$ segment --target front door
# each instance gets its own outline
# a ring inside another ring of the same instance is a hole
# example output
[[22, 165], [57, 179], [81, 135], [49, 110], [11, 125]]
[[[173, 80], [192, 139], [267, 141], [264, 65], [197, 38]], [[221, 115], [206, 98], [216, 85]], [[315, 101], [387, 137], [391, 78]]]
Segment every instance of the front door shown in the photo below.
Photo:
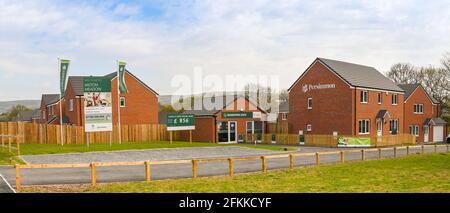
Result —
[[382, 120], [377, 120], [377, 125], [376, 123], [377, 129], [377, 135], [378, 137], [382, 136], [382, 124], [383, 124]]
[[221, 143], [236, 143], [237, 141], [237, 122], [233, 121], [225, 121], [221, 122], [218, 122], [218, 142]]
[[427, 125], [423, 126], [424, 130], [424, 143], [428, 143], [429, 141], [429, 127], [430, 126]]

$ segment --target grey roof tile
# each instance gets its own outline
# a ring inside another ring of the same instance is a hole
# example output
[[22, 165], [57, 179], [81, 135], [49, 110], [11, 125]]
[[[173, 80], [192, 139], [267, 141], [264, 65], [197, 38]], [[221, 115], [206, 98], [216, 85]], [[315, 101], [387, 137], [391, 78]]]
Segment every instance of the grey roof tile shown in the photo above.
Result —
[[332, 70], [349, 84], [356, 87], [379, 89], [392, 91], [403, 92], [403, 90], [399, 87], [396, 84], [373, 67], [362, 65], [345, 62], [334, 60], [322, 58], [317, 58]]

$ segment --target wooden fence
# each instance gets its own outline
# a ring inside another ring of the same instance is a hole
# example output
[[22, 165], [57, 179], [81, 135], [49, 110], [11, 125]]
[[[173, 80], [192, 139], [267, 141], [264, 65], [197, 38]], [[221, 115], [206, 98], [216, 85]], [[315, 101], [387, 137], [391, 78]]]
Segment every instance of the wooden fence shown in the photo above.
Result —
[[[281, 154], [261, 156], [249, 156], [243, 157], [221, 158], [198, 159], [186, 160], [175, 160], [153, 161], [125, 162], [113, 162], [93, 163], [71, 164], [31, 164], [23, 165], [15, 164], [16, 178], [15, 180], [17, 192], [21, 189], [21, 169], [50, 169], [73, 168], [90, 168], [91, 172], [91, 184], [94, 188], [97, 183], [97, 167], [129, 166], [144, 166], [145, 178], [147, 183], [151, 181], [151, 166], [156, 165], [181, 164], [192, 164], [192, 178], [198, 178], [198, 167], [200, 163], [228, 162], [228, 176], [234, 176], [234, 161], [255, 160], [261, 160], [261, 171], [264, 175], [267, 171], [267, 159], [289, 158], [289, 168], [294, 170], [295, 164], [295, 157], [315, 156], [315, 165], [321, 165], [321, 156], [326, 155], [339, 155], [339, 163], [346, 163], [345, 156], [346, 153], [360, 153], [362, 161], [366, 160], [366, 153], [371, 152], [377, 152], [378, 154], [376, 159], [382, 159], [382, 151], [393, 151], [393, 156], [394, 158], [398, 157], [397, 152], [400, 149], [406, 149], [406, 155], [410, 155], [410, 149], [421, 147], [421, 154], [424, 154], [424, 145], [420, 146], [409, 146], [385, 148], [376, 148], [356, 150], [335, 151], [310, 153], [299, 153]], [[434, 145], [434, 153], [438, 153], [438, 147], [446, 147], [446, 152], [450, 152], [449, 145]]]
[[[287, 145], [299, 145], [299, 135], [295, 134], [263, 134], [259, 136], [256, 134], [247, 134], [244, 138], [245, 142], [250, 143], [258, 142], [264, 144], [272, 144], [273, 139], [274, 135], [275, 137], [276, 144]], [[375, 137], [370, 138], [371, 140], [371, 146], [376, 147], [392, 146], [407, 145], [411, 145], [416, 144], [415, 137], [414, 135], [406, 134], [399, 134], [397, 135], [391, 135], [387, 136]], [[305, 134], [304, 137], [304, 145], [309, 146], [334, 147], [338, 147], [338, 137], [357, 137], [355, 136], [340, 136], [336, 137], [332, 135], [315, 135]]]
[[[15, 142], [19, 139], [19, 143], [43, 144], [61, 144], [61, 132], [60, 128], [62, 127], [63, 139], [64, 144], [85, 144], [87, 139], [91, 143], [108, 143], [111, 137], [113, 142], [118, 142], [118, 127], [114, 125], [112, 134], [109, 132], [100, 132], [90, 133], [86, 136], [83, 126], [59, 125], [51, 125], [22, 122], [0, 122], [0, 135], [18, 135], [23, 136], [18, 139], [11, 137], [9, 138], [0, 138], [1, 142]], [[165, 141], [169, 140], [169, 134], [166, 129], [166, 125], [152, 124], [140, 124], [136, 125], [121, 125], [121, 142], [135, 142], [158, 141]], [[177, 132], [173, 132], [173, 140], [178, 140], [179, 138]]]

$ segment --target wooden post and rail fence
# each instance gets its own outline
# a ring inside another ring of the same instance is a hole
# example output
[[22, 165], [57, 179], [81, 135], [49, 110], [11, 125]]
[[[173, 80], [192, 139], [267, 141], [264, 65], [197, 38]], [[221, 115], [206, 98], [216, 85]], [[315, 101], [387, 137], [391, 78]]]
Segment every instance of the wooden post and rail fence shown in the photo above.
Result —
[[[295, 165], [295, 157], [315, 157], [315, 165], [321, 165], [321, 156], [326, 155], [340, 155], [340, 163], [345, 163], [345, 154], [352, 153], [361, 153], [361, 160], [366, 160], [365, 154], [369, 152], [378, 152], [378, 159], [381, 159], [381, 150], [389, 151], [388, 150], [394, 151], [394, 157], [397, 157], [397, 151], [400, 149], [406, 149], [406, 155], [410, 154], [410, 148], [419, 148], [424, 149], [424, 145], [420, 146], [393, 147], [385, 148], [374, 148], [362, 150], [353, 149], [355, 150], [336, 151], [309, 153], [295, 153], [260, 156], [249, 156], [243, 157], [221, 158], [200, 159], [184, 160], [174, 160], [152, 161], [126, 162], [107, 162], [72, 164], [33, 164], [21, 165], [17, 164], [15, 165], [16, 177], [16, 189], [18, 192], [21, 188], [21, 169], [50, 169], [73, 168], [90, 168], [91, 172], [91, 186], [94, 187], [97, 185], [97, 167], [130, 166], [142, 166], [145, 173], [145, 178], [146, 182], [151, 182], [151, 167], [155, 165], [182, 164], [192, 164], [192, 178], [198, 178], [198, 168], [200, 163], [228, 162], [228, 175], [233, 178], [234, 174], [234, 161], [257, 160], [261, 160], [261, 172], [266, 175], [267, 169], [267, 160], [272, 159], [285, 158], [289, 158], [289, 169], [294, 169]], [[446, 147], [446, 152], [449, 152], [449, 145], [434, 145], [434, 151], [437, 152], [438, 147]]]

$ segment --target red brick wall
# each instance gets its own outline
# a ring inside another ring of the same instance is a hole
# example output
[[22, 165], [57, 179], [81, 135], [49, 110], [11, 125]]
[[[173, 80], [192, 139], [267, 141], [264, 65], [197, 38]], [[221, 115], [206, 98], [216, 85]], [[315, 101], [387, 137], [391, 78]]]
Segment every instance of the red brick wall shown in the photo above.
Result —
[[[382, 128], [382, 135], [390, 135], [390, 126], [389, 119], [398, 119], [398, 134], [403, 133], [403, 125], [404, 117], [403, 110], [404, 94], [397, 93], [397, 105], [392, 105], [392, 98], [393, 92], [380, 91], [376, 91], [361, 89], [356, 89], [356, 132], [359, 136], [358, 129], [359, 131], [359, 119], [370, 119], [370, 136], [377, 136], [376, 117], [379, 110], [387, 110], [391, 117], [385, 119]], [[369, 98], [368, 103], [360, 103], [361, 90], [368, 91]], [[378, 93], [382, 93], [382, 104], [378, 104]]]
[[[212, 117], [196, 117], [196, 121], [195, 130], [192, 131], [192, 140], [195, 142], [210, 142], [215, 143], [215, 138], [216, 140], [215, 133], [215, 121], [214, 117], [210, 116]], [[182, 138], [182, 140], [189, 141], [189, 131], [180, 131], [180, 138]]]
[[[121, 124], [127, 125], [128, 124], [158, 124], [158, 99], [157, 95], [149, 90], [136, 79], [126, 72], [125, 76], [125, 80], [128, 89], [128, 93], [123, 93], [119, 95], [126, 98], [126, 107], [120, 108], [121, 118]], [[74, 111], [70, 112], [68, 104], [66, 106], [66, 112], [71, 124], [77, 125], [79, 126], [84, 125], [84, 98], [82, 97], [77, 98], [74, 93], [72, 86], [69, 82], [66, 94], [67, 104], [70, 99], [74, 99]], [[117, 98], [117, 81], [116, 78], [111, 81], [112, 85], [112, 102], [113, 124], [117, 124], [118, 99]]]
[[[261, 112], [261, 115], [265, 113], [260, 110], [255, 107], [257, 106], [252, 105], [248, 100], [242, 97], [237, 99], [227, 107], [221, 111], [217, 112], [216, 115], [216, 120], [217, 122], [226, 121], [236, 121], [237, 123], [237, 135], [245, 135], [247, 131], [246, 128], [246, 122], [249, 121], [260, 121], [260, 119], [258, 118], [227, 118], [229, 119], [222, 118], [222, 112], [240, 112], [242, 107], [243, 111], [250, 112]], [[263, 134], [265, 130], [263, 126]], [[216, 134], [216, 141], [217, 139], [217, 131]]]
[[[353, 90], [336, 75], [329, 70], [322, 64], [317, 62], [310, 67], [310, 69], [297, 84], [292, 87], [289, 93], [289, 116], [288, 120], [292, 127], [289, 132], [292, 134], [298, 134], [299, 130], [303, 130], [305, 134], [331, 134], [337, 130], [339, 134], [348, 135], [352, 135], [353, 115], [352, 109], [353, 101]], [[303, 85], [308, 84], [316, 85], [319, 84], [335, 84], [335, 88], [310, 90], [305, 93], [301, 90]], [[307, 110], [307, 99], [312, 97], [313, 106], [311, 110]], [[311, 123], [312, 127], [312, 132], [306, 132], [306, 125]]]
[[[119, 95], [126, 98], [126, 107], [120, 108], [121, 120], [121, 124], [158, 124], [158, 96], [149, 90], [137, 80], [133, 77], [126, 71], [125, 80], [128, 89], [128, 93], [123, 93]], [[112, 79], [112, 91], [113, 113], [113, 123], [117, 123], [117, 108], [118, 104], [117, 95], [117, 78]]]
[[[419, 135], [417, 138], [417, 142], [424, 142], [424, 123], [427, 118], [432, 118], [438, 116], [438, 109], [437, 105], [433, 105], [431, 101], [427, 96], [426, 92], [423, 88], [419, 86], [410, 96], [404, 105], [404, 114], [405, 118], [404, 127], [404, 132], [409, 134], [409, 125], [419, 125]], [[424, 114], [414, 114], [414, 104], [424, 104]], [[433, 130], [431, 126], [429, 129], [429, 141], [431, 142], [433, 138]]]

